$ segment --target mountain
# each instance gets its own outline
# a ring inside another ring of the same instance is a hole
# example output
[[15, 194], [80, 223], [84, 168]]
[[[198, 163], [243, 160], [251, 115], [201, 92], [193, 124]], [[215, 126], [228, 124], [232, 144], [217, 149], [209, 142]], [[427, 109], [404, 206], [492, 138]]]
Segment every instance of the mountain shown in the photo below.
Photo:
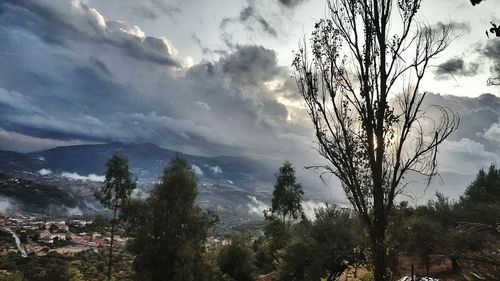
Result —
[[82, 209], [85, 210], [86, 206], [82, 202], [80, 197], [65, 189], [64, 190], [53, 185], [39, 183], [3, 173], [0, 173], [0, 205], [2, 205], [3, 212], [14, 211], [19, 211], [33, 213], [42, 213], [50, 215], [73, 214], [82, 214]]
[[[136, 196], [143, 196], [149, 193], [167, 165], [179, 152], [159, 147], [150, 143], [139, 144], [114, 142], [106, 144], [67, 146], [25, 154], [14, 152], [0, 151], [0, 171], [19, 181], [29, 182], [24, 189], [19, 189], [17, 184], [12, 180], [4, 180], [5, 184], [0, 186], [0, 199], [3, 197], [16, 203], [18, 210], [47, 213], [43, 209], [44, 204], [55, 205], [59, 201], [61, 215], [69, 214], [68, 210], [78, 209], [78, 213], [89, 215], [103, 211], [93, 196], [93, 191], [100, 186], [106, 169], [105, 163], [113, 154], [118, 152], [127, 156], [131, 170], [139, 180]], [[221, 220], [230, 225], [246, 223], [262, 217], [262, 209], [269, 203], [274, 177], [273, 173], [277, 168], [256, 159], [244, 157], [218, 156], [212, 157], [181, 154], [189, 161], [199, 180], [199, 190], [198, 203], [202, 208], [215, 210], [219, 213]], [[39, 205], [34, 205], [34, 194], [38, 197]], [[74, 199], [70, 205], [68, 197]], [[37, 191], [30, 195], [29, 190]], [[57, 210], [52, 206], [50, 210]]]
[[[66, 195], [60, 195], [51, 189], [44, 188], [38, 197], [53, 203], [59, 198], [63, 209], [78, 207], [84, 215], [102, 211], [102, 207], [98, 204], [93, 196], [93, 190], [100, 186], [105, 170], [105, 163], [113, 154], [118, 152], [128, 156], [130, 168], [139, 180], [139, 185], [136, 195], [143, 196], [149, 193], [165, 167], [179, 152], [167, 149], [149, 143], [139, 144], [114, 142], [106, 144], [67, 146], [25, 154], [0, 150], [0, 171], [31, 182], [28, 186], [35, 184], [54, 187]], [[198, 203], [202, 208], [216, 210], [223, 221], [231, 225], [239, 224], [262, 218], [262, 210], [269, 207], [275, 172], [281, 163], [265, 161], [244, 157], [218, 156], [213, 157], [190, 155], [181, 153], [191, 164], [199, 180], [199, 189]], [[408, 189], [398, 200], [406, 200], [412, 203], [422, 204], [433, 198], [437, 190], [453, 199], [458, 198], [473, 179], [475, 175], [461, 175], [453, 173], [444, 173], [434, 179], [427, 188], [425, 180], [417, 174], [409, 173], [408, 178]], [[316, 174], [307, 175], [306, 171], [297, 167], [298, 180], [302, 183], [311, 210], [321, 202], [337, 199], [336, 204], [347, 204], [342, 198], [341, 186], [337, 179], [331, 178], [330, 189], [319, 183]], [[14, 200], [23, 204], [22, 197], [31, 195], [23, 192], [16, 192]], [[0, 195], [11, 199], [12, 193], [0, 185]], [[71, 204], [65, 198], [75, 198], [77, 203]], [[28, 210], [36, 209], [28, 206]], [[34, 202], [30, 196], [29, 202]]]
[[[24, 155], [32, 161], [28, 166], [33, 167], [42, 167], [56, 173], [68, 172], [83, 175], [95, 174], [100, 175], [105, 174], [105, 163], [113, 154], [118, 152], [128, 156], [130, 168], [140, 180], [151, 181], [158, 179], [168, 162], [176, 156], [179, 152], [159, 147], [153, 144], [146, 143], [142, 144], [125, 143], [113, 142], [113, 143], [93, 145], [84, 145], [60, 147]], [[266, 181], [273, 180], [273, 173], [259, 161], [250, 158], [223, 156], [210, 157], [181, 154], [193, 165], [194, 170], [201, 179], [219, 180], [223, 179], [233, 182], [245, 182], [256, 179]]]
[[44, 162], [32, 156], [16, 152], [10, 151], [0, 151], [0, 171], [24, 171], [35, 172], [43, 168]]

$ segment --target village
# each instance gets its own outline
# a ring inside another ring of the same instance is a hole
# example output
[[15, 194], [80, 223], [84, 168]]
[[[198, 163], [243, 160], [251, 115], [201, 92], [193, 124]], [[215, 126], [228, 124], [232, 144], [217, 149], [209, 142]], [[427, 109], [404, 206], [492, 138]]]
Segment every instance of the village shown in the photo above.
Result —
[[[90, 250], [96, 252], [104, 247], [108, 247], [111, 239], [109, 233], [105, 227], [96, 226], [93, 220], [85, 219], [52, 218], [40, 217], [33, 215], [17, 215], [13, 216], [0, 216], [0, 230], [10, 233], [12, 236], [12, 241], [17, 243], [16, 247], [6, 247], [0, 250], [1, 255], [16, 251], [24, 256], [29, 254], [44, 255], [50, 252], [56, 252], [60, 254], [71, 255], [80, 252]], [[212, 236], [208, 236], [205, 243], [205, 248], [207, 252], [217, 251], [220, 248], [231, 244], [230, 239], [225, 239]], [[128, 238], [119, 236], [114, 236], [114, 246], [123, 247], [126, 245]]]
[[[17, 249], [2, 249], [3, 253], [16, 250], [21, 252], [24, 251], [28, 254], [33, 253], [37, 255], [45, 254], [50, 251], [55, 251], [61, 254], [70, 254], [87, 250], [92, 249], [96, 251], [99, 247], [103, 247], [109, 244], [110, 238], [103, 233], [93, 232], [87, 232], [88, 226], [94, 223], [90, 220], [42, 218], [31, 216], [18, 215], [10, 217], [0, 217], [0, 229], [13, 233], [19, 238], [20, 244]], [[126, 243], [126, 238], [119, 237], [115, 237], [114, 241], [117, 246], [124, 246]]]

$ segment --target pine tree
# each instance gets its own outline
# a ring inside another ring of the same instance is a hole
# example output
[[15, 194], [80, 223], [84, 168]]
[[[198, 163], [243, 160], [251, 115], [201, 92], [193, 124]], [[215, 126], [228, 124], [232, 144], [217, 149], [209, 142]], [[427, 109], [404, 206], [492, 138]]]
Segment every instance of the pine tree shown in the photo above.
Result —
[[285, 226], [285, 236], [287, 235], [291, 220], [294, 219], [298, 219], [303, 213], [301, 202], [304, 193], [301, 184], [296, 182], [295, 170], [290, 162], [286, 161], [279, 169], [278, 173], [276, 176], [276, 182], [274, 186], [271, 211], [271, 214], [281, 220]]
[[137, 280], [152, 281], [168, 280], [173, 281], [181, 281], [202, 280], [203, 276], [202, 267], [203, 269], [202, 250], [209, 224], [207, 215], [195, 204], [197, 193], [197, 183], [195, 175], [187, 161], [178, 155], [175, 159], [171, 161], [165, 170], [162, 177], [149, 198], [145, 200], [133, 200], [124, 213], [130, 227], [130, 232], [132, 239], [129, 245], [130, 251], [135, 255], [134, 266]]
[[136, 188], [136, 181], [129, 169], [127, 157], [119, 153], [115, 153], [112, 157], [106, 164], [107, 169], [105, 177], [105, 185], [98, 191], [96, 195], [101, 201], [105, 208], [110, 208], [113, 212], [113, 218], [111, 222], [111, 236], [109, 253], [108, 272], [108, 280], [111, 280], [112, 257], [113, 251], [114, 235], [116, 223], [117, 213], [123, 205], [125, 201], [129, 199], [132, 191]]

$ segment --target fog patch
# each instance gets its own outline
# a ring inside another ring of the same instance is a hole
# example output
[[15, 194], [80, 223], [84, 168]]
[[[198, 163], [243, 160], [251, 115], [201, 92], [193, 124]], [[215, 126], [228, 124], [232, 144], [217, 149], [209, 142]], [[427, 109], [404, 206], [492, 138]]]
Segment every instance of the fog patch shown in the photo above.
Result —
[[79, 175], [78, 173], [64, 172], [61, 174], [61, 178], [62, 177], [74, 180], [90, 181], [97, 182], [104, 182], [105, 178], [106, 177], [102, 175], [90, 174], [87, 176]]
[[77, 207], [72, 208], [66, 207], [66, 211], [67, 215], [72, 217], [73, 216], [82, 216], [83, 214], [82, 210], [77, 206]]
[[216, 174], [222, 174], [222, 169], [218, 166], [209, 166], [209, 167], [215, 175]]
[[14, 203], [8, 198], [1, 196], [0, 197], [0, 213], [6, 213], [11, 212], [16, 210], [16, 207]]
[[195, 174], [199, 176], [203, 176], [204, 174], [203, 170], [198, 166], [193, 164], [192, 163], [191, 167]]
[[43, 168], [44, 169], [40, 169], [37, 173], [42, 176], [52, 175], [50, 174], [52, 174], [52, 170]]
[[264, 211], [268, 210], [269, 208], [270, 207], [263, 202], [259, 200], [254, 196], [248, 196], [249, 200], [250, 198], [250, 203], [247, 203], [248, 211], [249, 214], [263, 217], [264, 215]]
[[314, 201], [312, 200], [308, 200], [302, 202], [303, 211], [306, 217], [310, 220], [315, 220], [315, 216], [316, 210], [324, 208], [327, 206], [325, 202]]

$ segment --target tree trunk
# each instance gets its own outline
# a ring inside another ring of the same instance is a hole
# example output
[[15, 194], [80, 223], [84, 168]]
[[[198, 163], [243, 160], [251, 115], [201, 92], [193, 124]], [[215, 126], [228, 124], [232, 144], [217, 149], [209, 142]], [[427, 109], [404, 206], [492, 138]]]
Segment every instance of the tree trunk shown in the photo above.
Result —
[[452, 265], [452, 270], [456, 272], [457, 271], [460, 269], [460, 265], [459, 265], [457, 257], [453, 256], [450, 257], [450, 258]]
[[377, 242], [373, 247], [373, 256], [374, 276], [374, 280], [377, 281], [386, 281], [386, 264], [385, 247], [383, 243], [384, 242]]
[[429, 277], [430, 275], [429, 273], [430, 269], [429, 271], [430, 265], [430, 259], [429, 255], [426, 255], [425, 261], [426, 263], [426, 277]]
[[377, 211], [375, 209], [375, 218], [371, 233], [372, 255], [374, 271], [374, 281], [387, 281], [386, 268], [386, 256], [385, 233], [385, 227], [384, 220], [380, 214], [377, 214]]
[[114, 230], [116, 217], [117, 207], [115, 206], [113, 210], [113, 219], [111, 223], [111, 233], [110, 244], [109, 253], [108, 272], [108, 281], [111, 281], [112, 259], [113, 248], [114, 238]]

